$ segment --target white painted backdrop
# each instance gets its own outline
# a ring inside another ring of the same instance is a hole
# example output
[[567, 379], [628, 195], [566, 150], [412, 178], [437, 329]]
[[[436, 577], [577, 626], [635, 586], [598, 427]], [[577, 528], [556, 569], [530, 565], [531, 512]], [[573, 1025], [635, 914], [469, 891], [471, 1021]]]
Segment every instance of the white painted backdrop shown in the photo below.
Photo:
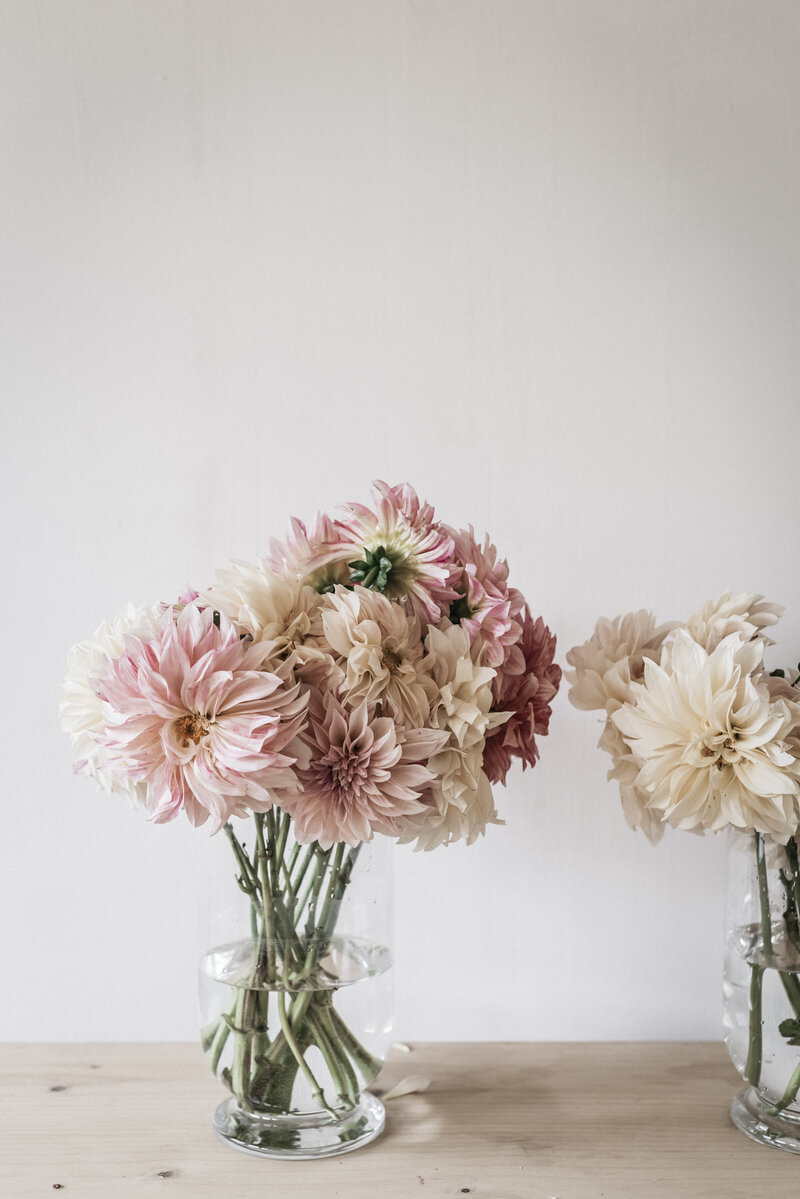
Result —
[[[66, 650], [124, 603], [171, 599], [187, 580], [204, 585], [231, 557], [255, 557], [294, 515], [367, 495], [371, 477], [412, 481], [447, 521], [490, 530], [525, 594], [559, 634], [560, 655], [590, 634], [596, 617], [646, 605], [673, 619], [727, 588], [760, 590], [789, 606], [780, 647], [793, 662], [800, 651], [798, 576], [798, 151], [800, 10], [794, 0], [485, 0], [1, 0], [0, 115], [4, 535], [0, 1037], [15, 1039], [189, 1039], [195, 1037], [195, 838], [184, 820], [158, 829], [72, 775], [56, 712]], [[625, 826], [592, 715], [575, 712], [561, 694], [538, 768], [497, 795], [506, 823], [472, 848], [397, 855], [397, 1032], [406, 1038], [705, 1038], [719, 1035], [723, 844], [670, 833], [656, 850]]]

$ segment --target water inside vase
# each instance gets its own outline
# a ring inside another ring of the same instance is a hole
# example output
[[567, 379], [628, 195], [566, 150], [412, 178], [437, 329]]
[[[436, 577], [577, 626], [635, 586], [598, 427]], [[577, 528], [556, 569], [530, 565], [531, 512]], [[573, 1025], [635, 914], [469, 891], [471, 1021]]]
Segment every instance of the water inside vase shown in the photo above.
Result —
[[[745, 1077], [753, 1030], [751, 1026], [751, 999], [754, 967], [763, 969], [761, 980], [761, 1019], [760, 1023], [761, 1065], [757, 1089], [775, 1104], [781, 1101], [800, 1061], [800, 1047], [791, 1043], [791, 1037], [781, 1033], [780, 1026], [784, 1023], [784, 1033], [790, 1032], [784, 1022], [797, 1019], [795, 1003], [800, 995], [800, 954], [789, 939], [780, 936], [780, 926], [775, 925], [770, 953], [765, 952], [759, 923], [739, 927], [728, 941], [723, 978], [724, 1013], [723, 1022], [727, 1047], [736, 1068]], [[789, 1108], [800, 1115], [800, 1105], [796, 1100]]]
[[[252, 985], [257, 976], [253, 942], [249, 939], [214, 947], [201, 960], [199, 989], [202, 1041], [212, 1069], [246, 1109], [270, 1113], [320, 1113], [319, 1089], [330, 1109], [347, 1110], [361, 1089], [373, 1081], [387, 1056], [392, 1036], [392, 954], [386, 946], [355, 936], [334, 936], [327, 942], [309, 971], [283, 969], [277, 960], [270, 984]], [[287, 1040], [287, 1026], [308, 1070], [298, 1067], [297, 1054]]]

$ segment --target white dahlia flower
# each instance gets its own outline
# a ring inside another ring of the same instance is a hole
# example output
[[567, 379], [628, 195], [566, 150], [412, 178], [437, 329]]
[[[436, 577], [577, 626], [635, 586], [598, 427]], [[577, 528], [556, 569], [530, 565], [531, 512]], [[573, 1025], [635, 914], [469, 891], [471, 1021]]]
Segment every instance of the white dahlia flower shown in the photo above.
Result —
[[105, 732], [106, 724], [101, 700], [96, 690], [97, 677], [105, 670], [109, 659], [119, 656], [123, 652], [125, 635], [132, 632], [145, 638], [151, 635], [158, 625], [159, 608], [138, 608], [129, 603], [109, 622], [104, 620], [89, 639], [73, 646], [68, 653], [68, 667], [60, 709], [62, 729], [70, 736], [75, 774], [93, 777], [106, 792], [125, 796], [134, 806], [145, 807], [146, 785], [120, 776], [108, 768], [108, 751], [97, 742], [96, 736]]
[[675, 828], [719, 830], [727, 826], [769, 834], [784, 842], [797, 830], [800, 813], [800, 743], [796, 735], [800, 720], [800, 703], [773, 694], [763, 670], [764, 640], [743, 641], [739, 631], [728, 636], [709, 653], [681, 628], [663, 652], [661, 665], [645, 662], [643, 683], [634, 685], [634, 698], [611, 716], [640, 766], [635, 785], [649, 795], [648, 806]]
[[269, 643], [270, 660], [289, 660], [299, 679], [323, 687], [336, 667], [322, 638], [321, 596], [298, 575], [290, 573], [276, 574], [263, 559], [255, 563], [237, 561], [232, 563], [232, 569], [217, 572], [218, 582], [200, 593], [200, 602], [211, 606], [229, 618], [241, 632], [248, 633], [255, 643]]

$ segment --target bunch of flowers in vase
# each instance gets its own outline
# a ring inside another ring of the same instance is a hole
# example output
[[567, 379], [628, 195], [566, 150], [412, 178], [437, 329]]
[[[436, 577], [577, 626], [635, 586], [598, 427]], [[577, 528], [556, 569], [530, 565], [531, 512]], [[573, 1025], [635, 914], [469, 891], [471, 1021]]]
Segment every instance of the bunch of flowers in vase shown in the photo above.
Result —
[[307, 525], [294, 519], [286, 542], [272, 541], [267, 558], [221, 570], [214, 585], [145, 611], [129, 607], [72, 650], [62, 712], [78, 772], [92, 776], [107, 792], [124, 795], [157, 824], [180, 816], [221, 833], [229, 845], [229, 883], [247, 928], [209, 951], [203, 967], [207, 991], [228, 997], [204, 1018], [203, 1043], [213, 1069], [232, 1094], [214, 1117], [217, 1133], [239, 1147], [272, 1155], [313, 1156], [353, 1148], [377, 1135], [384, 1119], [379, 1101], [363, 1092], [383, 1063], [388, 1025], [384, 1017], [358, 1030], [341, 1014], [354, 983], [383, 975], [392, 958], [386, 946], [343, 927], [361, 876], [381, 879], [386, 871], [369, 859], [375, 842], [402, 842], [424, 851], [459, 841], [471, 843], [498, 819], [491, 784], [504, 782], [513, 760], [534, 766], [562, 673], [554, 662], [555, 638], [508, 581], [508, 569], [489, 540], [443, 524], [410, 486], [376, 483], [372, 508], [354, 502]]
[[726, 1038], [731, 1057], [750, 1086], [737, 1097], [731, 1109], [735, 1124], [754, 1139], [800, 1153], [800, 866], [798, 862], [798, 827], [800, 823], [800, 694], [797, 671], [767, 670], [764, 662], [769, 630], [784, 611], [757, 594], [726, 594], [710, 602], [686, 622], [657, 625], [651, 613], [642, 611], [598, 622], [592, 638], [568, 651], [570, 699], [576, 707], [605, 713], [599, 744], [612, 758], [608, 777], [618, 782], [626, 820], [655, 843], [667, 827], [698, 832], [730, 830], [731, 841], [725, 971]]

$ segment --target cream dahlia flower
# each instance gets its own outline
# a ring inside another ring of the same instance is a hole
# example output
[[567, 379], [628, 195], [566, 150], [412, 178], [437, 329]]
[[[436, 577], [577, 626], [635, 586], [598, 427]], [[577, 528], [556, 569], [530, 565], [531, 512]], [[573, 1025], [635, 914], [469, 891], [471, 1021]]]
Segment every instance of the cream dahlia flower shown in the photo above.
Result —
[[202, 592], [200, 599], [225, 615], [256, 642], [268, 647], [269, 660], [287, 659], [303, 681], [321, 685], [330, 678], [335, 669], [329, 650], [322, 640], [321, 596], [297, 574], [276, 574], [265, 561], [261, 560], [256, 563], [234, 562], [231, 570], [218, 571], [218, 583]]
[[760, 638], [744, 643], [739, 632], [731, 634], [709, 653], [681, 628], [664, 651], [661, 665], [646, 661], [644, 682], [634, 686], [634, 698], [611, 717], [627, 741], [640, 768], [635, 784], [649, 795], [648, 807], [676, 828], [719, 830], [727, 825], [772, 835], [783, 842], [796, 832], [800, 815], [800, 745], [795, 734], [800, 722], [800, 704], [784, 698], [773, 698], [763, 670], [764, 643]]
[[611, 755], [612, 765], [606, 776], [618, 782], [624, 816], [631, 829], [641, 829], [653, 844], [663, 836], [664, 826], [659, 815], [647, 808], [648, 796], [636, 783], [639, 767], [621, 733], [612, 720], [614, 713], [633, 698], [633, 685], [642, 679], [646, 660], [657, 660], [666, 637], [674, 626], [670, 624], [656, 625], [652, 613], [641, 610], [609, 620], [601, 617], [591, 638], [581, 646], [573, 647], [566, 655], [567, 662], [574, 668], [564, 673], [571, 684], [569, 696], [572, 705], [583, 710], [604, 710], [607, 717], [597, 746]]
[[[640, 766], [620, 731], [609, 715], [597, 745], [611, 757], [612, 765], [607, 774], [607, 779], [617, 781], [624, 817], [629, 827], [634, 831], [641, 830], [652, 844], [658, 843], [663, 836], [665, 827], [660, 814], [647, 806], [649, 798], [648, 793], [637, 785]], [[618, 710], [620, 705], [610, 707], [611, 712]]]
[[670, 624], [656, 625], [652, 613], [642, 610], [609, 620], [601, 617], [598, 621], [593, 635], [587, 642], [568, 651], [565, 659], [574, 668], [564, 673], [571, 685], [569, 695], [570, 703], [582, 710], [606, 709], [610, 700], [618, 704], [629, 700], [631, 683], [642, 679], [644, 660], [657, 660], [666, 635], [674, 626]]
[[347, 706], [353, 707], [365, 700], [369, 704], [380, 702], [388, 715], [410, 728], [420, 728], [428, 723], [431, 699], [436, 695], [435, 683], [420, 669], [423, 652], [419, 626], [415, 618], [381, 594], [358, 586], [351, 590], [339, 587], [325, 598], [320, 612], [325, 638], [338, 658], [345, 676], [339, 692]]
[[709, 602], [687, 622], [687, 628], [692, 637], [710, 653], [722, 640], [734, 633], [738, 634], [745, 642], [760, 636], [768, 644], [773, 644], [764, 635], [763, 630], [777, 623], [784, 611], [783, 607], [766, 601], [762, 595], [754, 593], [742, 593], [735, 595], [729, 592]]
[[506, 823], [498, 817], [490, 782], [484, 772], [479, 771], [469, 802], [463, 809], [454, 804], [440, 803], [432, 792], [424, 792], [422, 798], [426, 801], [425, 810], [404, 818], [401, 823], [402, 831], [397, 843], [404, 844], [414, 843], [414, 851], [429, 851], [456, 841], [463, 841], [468, 845], [472, 845], [490, 824], [502, 825]]
[[294, 767], [307, 764], [308, 752], [299, 735], [306, 722], [306, 700], [286, 663], [264, 670], [265, 646], [242, 640], [238, 629], [223, 614], [216, 625], [213, 610], [187, 606], [176, 616], [167, 609], [152, 637], [127, 634], [122, 654], [110, 660], [97, 681], [106, 731], [98, 735], [111, 771], [147, 786], [147, 810], [154, 823], [171, 821], [183, 810], [192, 824], [201, 825], [210, 817], [215, 831], [232, 816], [265, 810], [299, 790]]
[[430, 729], [406, 730], [389, 717], [376, 715], [376, 709], [364, 701], [349, 710], [333, 694], [310, 691], [310, 720], [304, 737], [311, 751], [308, 760], [298, 771], [303, 791], [284, 800], [281, 807], [293, 817], [295, 836], [300, 843], [318, 842], [326, 849], [338, 841], [352, 845], [371, 840], [375, 833], [397, 836], [400, 819], [421, 809], [420, 795], [433, 778], [426, 761], [442, 744], [442, 735]]
[[125, 634], [134, 631], [143, 638], [152, 635], [157, 625], [160, 608], [137, 608], [129, 602], [111, 622], [103, 621], [90, 638], [72, 647], [68, 655], [68, 669], [60, 708], [62, 728], [71, 738], [74, 773], [91, 777], [107, 792], [123, 795], [136, 806], [144, 807], [146, 787], [143, 783], [121, 777], [108, 768], [107, 751], [97, 740], [97, 735], [104, 731], [105, 725], [101, 700], [96, 691], [96, 680], [106, 667], [107, 659], [118, 656], [123, 651]]
[[438, 695], [431, 707], [430, 726], [447, 734], [445, 744], [428, 760], [428, 766], [435, 776], [426, 795], [429, 810], [424, 817], [403, 822], [400, 842], [416, 841], [418, 848], [429, 849], [461, 839], [472, 841], [491, 823], [498, 823], [490, 788], [482, 767], [486, 733], [509, 718], [509, 712], [492, 713], [492, 681], [496, 671], [473, 662], [468, 633], [456, 624], [439, 629], [431, 627], [425, 641], [427, 652], [423, 665], [437, 685]]

